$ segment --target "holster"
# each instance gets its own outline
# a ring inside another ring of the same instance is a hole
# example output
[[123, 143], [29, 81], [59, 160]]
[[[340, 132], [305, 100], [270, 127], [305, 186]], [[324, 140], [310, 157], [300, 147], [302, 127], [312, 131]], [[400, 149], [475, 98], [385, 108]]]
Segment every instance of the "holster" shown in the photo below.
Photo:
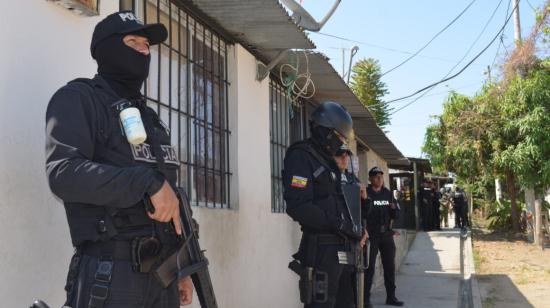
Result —
[[301, 302], [305, 304], [318, 303], [326, 303], [328, 300], [328, 273], [314, 269], [313, 267], [308, 267], [304, 266], [296, 260], [289, 263], [289, 268], [294, 272], [300, 276], [299, 284], [300, 298]]
[[71, 259], [67, 276], [66, 280], [65, 289], [67, 297], [66, 299], [65, 306], [69, 305], [72, 300], [72, 298], [74, 291], [74, 286], [78, 278], [81, 259], [81, 249], [76, 249]]

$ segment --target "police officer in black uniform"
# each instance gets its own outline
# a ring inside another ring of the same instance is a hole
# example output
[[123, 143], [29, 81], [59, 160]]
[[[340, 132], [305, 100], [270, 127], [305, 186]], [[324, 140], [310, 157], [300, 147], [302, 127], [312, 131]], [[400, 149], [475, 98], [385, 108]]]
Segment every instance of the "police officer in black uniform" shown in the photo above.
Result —
[[378, 251], [380, 251], [384, 275], [384, 281], [386, 292], [386, 304], [394, 306], [403, 306], [403, 302], [398, 300], [395, 295], [395, 264], [396, 246], [393, 238], [396, 234], [392, 229], [392, 224], [396, 217], [397, 207], [391, 191], [384, 186], [383, 170], [378, 167], [374, 167], [369, 172], [369, 178], [370, 184], [367, 188], [367, 199], [364, 203], [363, 214], [367, 222], [367, 228], [369, 236], [370, 247], [369, 262], [365, 277], [365, 307], [372, 307], [370, 300], [370, 296]]
[[434, 229], [434, 225], [433, 221], [434, 217], [434, 199], [435, 197], [429, 181], [425, 180], [422, 185], [420, 192], [421, 209], [422, 225], [424, 231], [431, 231]]
[[453, 201], [453, 207], [455, 214], [455, 228], [465, 228], [469, 226], [468, 219], [468, 206], [465, 194], [463, 190], [459, 187], [456, 187], [452, 197]]
[[352, 120], [350, 115], [340, 104], [333, 102], [324, 102], [312, 113], [310, 122], [311, 138], [293, 144], [287, 151], [284, 161], [283, 183], [288, 215], [301, 224], [303, 234], [299, 249], [289, 267], [300, 275], [300, 297], [306, 308], [354, 307], [354, 267], [342, 258], [350, 251], [352, 241], [358, 241], [362, 235], [362, 231], [355, 228], [347, 212], [341, 182], [341, 173], [333, 158], [336, 152], [349, 137], [352, 131]]
[[442, 195], [441, 194], [436, 185], [432, 180], [431, 185], [432, 193], [434, 197], [433, 200], [433, 229], [436, 230], [440, 231], [441, 229], [441, 213], [440, 208], [441, 204], [440, 200]]
[[[193, 285], [188, 277], [177, 281], [163, 289], [153, 276], [152, 270], [178, 248], [177, 234], [181, 234], [179, 201], [174, 191], [179, 160], [170, 144], [169, 132], [154, 110], [148, 107], [140, 91], [144, 81], [148, 77], [150, 60], [149, 45], [159, 44], [167, 38], [166, 28], [161, 24], [143, 25], [132, 12], [120, 12], [109, 15], [95, 27], [91, 45], [91, 54], [98, 64], [98, 74], [92, 79], [75, 79], [56, 92], [49, 103], [46, 114], [46, 168], [50, 188], [64, 203], [71, 236], [76, 252], [72, 259], [66, 284], [67, 300], [66, 305], [71, 307], [110, 308], [159, 307], [174, 308], [191, 303]], [[127, 139], [118, 113], [128, 107], [138, 108], [147, 136], [145, 143], [131, 144]], [[148, 197], [155, 211], [146, 211], [144, 201]]]

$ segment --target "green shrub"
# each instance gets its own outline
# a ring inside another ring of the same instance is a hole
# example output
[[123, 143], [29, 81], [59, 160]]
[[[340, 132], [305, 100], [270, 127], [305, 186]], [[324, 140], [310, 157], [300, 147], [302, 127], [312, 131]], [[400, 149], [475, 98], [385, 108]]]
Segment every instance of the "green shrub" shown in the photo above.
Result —
[[[490, 209], [490, 212], [488, 216], [488, 228], [492, 230], [506, 231], [511, 230], [512, 226], [511, 215], [511, 204], [509, 200], [501, 200], [501, 202], [494, 202]], [[521, 212], [525, 207], [524, 203], [518, 202], [519, 211]]]

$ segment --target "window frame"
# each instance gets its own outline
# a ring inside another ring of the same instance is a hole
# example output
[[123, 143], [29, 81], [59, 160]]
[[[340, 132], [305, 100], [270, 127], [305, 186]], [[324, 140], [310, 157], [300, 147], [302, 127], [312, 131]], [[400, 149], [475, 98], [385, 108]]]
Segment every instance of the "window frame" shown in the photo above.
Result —
[[[283, 167], [283, 162], [286, 151], [291, 144], [309, 137], [309, 114], [315, 107], [314, 103], [302, 99], [292, 102], [286, 93], [288, 89], [281, 84], [276, 76], [271, 76], [269, 83], [269, 105], [270, 149], [271, 207], [272, 213], [286, 213], [286, 205], [283, 196], [282, 171]], [[294, 117], [289, 114], [289, 106], [293, 107]]]
[[[206, 24], [190, 9], [177, 0], [130, 0], [119, 3], [132, 10], [145, 23], [153, 17], [149, 22], [164, 22], [169, 34], [166, 41], [151, 48], [151, 65], [150, 74], [144, 85], [143, 92], [149, 106], [156, 110], [160, 118], [169, 126], [172, 143], [177, 143], [180, 166], [178, 170], [178, 185], [186, 188], [192, 205], [202, 207], [231, 209], [231, 183], [230, 148], [229, 107], [228, 52], [229, 41], [215, 29]], [[177, 79], [175, 90], [173, 78]]]

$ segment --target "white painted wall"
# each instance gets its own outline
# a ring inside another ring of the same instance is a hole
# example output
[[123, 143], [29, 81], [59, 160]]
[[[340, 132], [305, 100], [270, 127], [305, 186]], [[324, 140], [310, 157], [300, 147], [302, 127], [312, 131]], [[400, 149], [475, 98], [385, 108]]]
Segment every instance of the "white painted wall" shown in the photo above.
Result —
[[[89, 55], [89, 43], [94, 26], [101, 18], [118, 9], [118, 0], [102, 1], [100, 17], [81, 17], [47, 1], [20, 0], [16, 1], [0, 1], [0, 35], [5, 43], [0, 51], [0, 197], [0, 295], [3, 307], [23, 307], [30, 304], [34, 298], [43, 298], [53, 307], [59, 307], [64, 300], [63, 286], [72, 249], [63, 207], [51, 194], [47, 185], [44, 168], [44, 115], [49, 98], [60, 86], [77, 77], [92, 77], [97, 67]], [[300, 236], [299, 226], [286, 215], [271, 213], [269, 133], [269, 83], [267, 79], [260, 83], [255, 80], [255, 58], [239, 45], [229, 48], [231, 129], [232, 191], [233, 210], [195, 209], [195, 216], [201, 226], [201, 242], [211, 262], [211, 273], [220, 308], [301, 307], [297, 287], [298, 277], [286, 268], [291, 256], [297, 250]], [[362, 164], [362, 171], [377, 165], [387, 170], [386, 163], [371, 150], [367, 155], [367, 168]]]
[[[61, 306], [64, 300], [63, 286], [72, 249], [63, 207], [51, 194], [46, 182], [44, 167], [44, 115], [49, 98], [60, 87], [73, 78], [93, 76], [96, 66], [89, 54], [89, 44], [93, 27], [101, 18], [118, 9], [118, 1], [102, 1], [101, 17], [80, 17], [48, 1], [23, 0], [0, 2], [0, 34], [4, 41], [0, 58], [0, 193], [0, 281], [1, 307], [23, 307], [30, 304], [34, 298], [43, 298], [53, 307]], [[268, 307], [300, 307], [297, 286], [297, 277], [286, 266], [298, 246], [300, 233], [298, 226], [286, 214], [271, 214], [269, 131], [269, 80], [260, 83], [255, 80], [255, 58], [240, 46], [230, 47], [230, 97], [232, 132], [233, 210], [195, 209], [195, 215], [201, 226], [201, 242], [211, 262], [211, 273], [220, 306], [225, 308]]]
[[367, 175], [369, 170], [374, 167], [378, 167], [382, 169], [384, 172], [384, 180], [385, 186], [389, 188], [389, 170], [387, 164], [387, 162], [380, 156], [375, 152], [372, 150], [370, 150], [366, 152], [366, 159], [364, 156], [362, 159], [363, 167], [366, 162], [366, 168], [362, 167], [364, 168]]
[[238, 203], [235, 210], [227, 210], [195, 209], [195, 215], [201, 225], [201, 245], [208, 250], [207, 255], [210, 259], [213, 279], [220, 307], [239, 308], [274, 307], [301, 307], [297, 287], [299, 278], [287, 268], [292, 254], [297, 250], [301, 233], [297, 225], [285, 214], [271, 214], [271, 196], [269, 122], [269, 79], [260, 83], [255, 80], [256, 59], [242, 47], [237, 45], [229, 50], [231, 67], [229, 75], [233, 94], [230, 99], [230, 110], [234, 111], [232, 127], [232, 140], [236, 147], [236, 169], [233, 163], [234, 180], [231, 184], [238, 189]]
[[[93, 76], [96, 66], [90, 57], [89, 44], [94, 26], [102, 17], [80, 17], [59, 6], [43, 0], [19, 0], [15, 1], [0, 1], [0, 36], [3, 42], [0, 51], [0, 240], [0, 297], [3, 307], [28, 307], [34, 297], [41, 297], [58, 307], [62, 304], [64, 293], [63, 288], [69, 260], [72, 250], [63, 206], [51, 194], [46, 182], [44, 162], [45, 158], [44, 147], [45, 109], [50, 98], [57, 89], [74, 78], [84, 76]], [[102, 15], [118, 10], [118, 1], [102, 1]]]

